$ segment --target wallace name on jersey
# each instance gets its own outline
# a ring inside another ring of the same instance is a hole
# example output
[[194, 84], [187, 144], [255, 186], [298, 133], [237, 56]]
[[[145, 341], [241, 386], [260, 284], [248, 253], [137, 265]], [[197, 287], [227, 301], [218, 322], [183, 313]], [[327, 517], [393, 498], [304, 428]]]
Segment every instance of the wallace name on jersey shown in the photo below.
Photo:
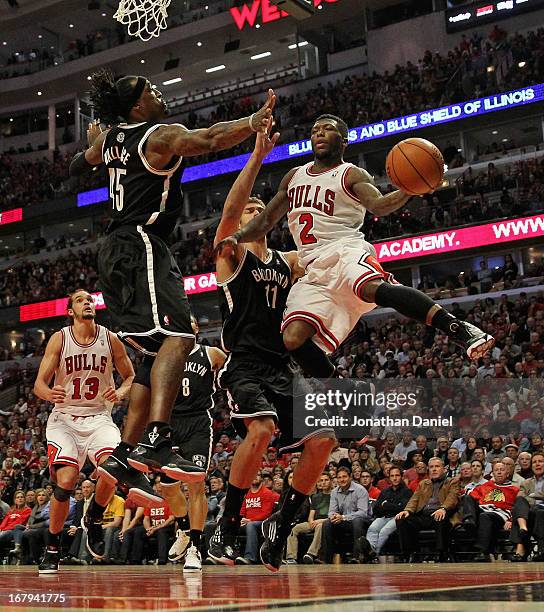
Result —
[[119, 160], [123, 165], [126, 165], [131, 154], [130, 154], [123, 145], [120, 151], [120, 146], [115, 145], [106, 149], [104, 153], [104, 160], [105, 164], [108, 164], [115, 160]]

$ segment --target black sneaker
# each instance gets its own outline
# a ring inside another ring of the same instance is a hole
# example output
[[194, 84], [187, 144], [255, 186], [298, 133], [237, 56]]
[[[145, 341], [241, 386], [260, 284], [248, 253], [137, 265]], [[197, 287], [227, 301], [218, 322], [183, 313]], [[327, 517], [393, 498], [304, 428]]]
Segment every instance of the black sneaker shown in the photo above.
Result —
[[129, 454], [128, 463], [137, 470], [147, 473], [152, 469], [161, 471], [168, 476], [176, 480], [182, 480], [187, 483], [204, 481], [207, 472], [193, 463], [182, 458], [172, 450], [172, 444], [170, 438], [162, 435], [158, 432], [158, 428], [155, 426], [151, 432], [146, 432], [140, 442], [133, 451]]
[[488, 351], [492, 349], [495, 343], [495, 339], [490, 335], [484, 332], [477, 327], [465, 321], [457, 320], [450, 324], [450, 333], [449, 335], [453, 342], [465, 349], [469, 359], [474, 360], [478, 359], [486, 355]]
[[39, 574], [56, 574], [58, 573], [60, 554], [58, 549], [47, 547], [43, 558], [39, 565]]
[[214, 533], [209, 543], [208, 556], [217, 562], [226, 565], [234, 565], [239, 555], [235, 547], [235, 541], [238, 529], [234, 526], [228, 525], [221, 519], [217, 525]]
[[260, 549], [260, 557], [263, 564], [267, 569], [273, 572], [279, 571], [282, 563], [283, 552], [285, 544], [284, 540], [280, 538], [280, 528], [283, 520], [280, 511], [274, 513], [262, 523], [261, 528], [265, 540]]
[[81, 526], [87, 534], [86, 545], [87, 549], [94, 559], [102, 560], [104, 558], [105, 546], [103, 530], [101, 521], [100, 523], [95, 523], [87, 513], [81, 520]]
[[147, 507], [163, 506], [164, 500], [155, 492], [146, 476], [136, 469], [123, 462], [124, 461], [112, 453], [97, 469], [97, 474], [113, 487], [119, 483], [127, 487], [129, 490], [127, 498], [138, 506]]

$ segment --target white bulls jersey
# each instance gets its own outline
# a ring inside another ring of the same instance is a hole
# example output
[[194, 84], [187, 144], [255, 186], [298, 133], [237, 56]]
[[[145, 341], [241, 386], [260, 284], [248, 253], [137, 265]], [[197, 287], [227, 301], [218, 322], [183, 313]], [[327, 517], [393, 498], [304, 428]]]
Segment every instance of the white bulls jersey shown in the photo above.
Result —
[[65, 403], [55, 404], [54, 410], [82, 416], [105, 413], [111, 413], [112, 403], [104, 400], [103, 395], [108, 386], [114, 387], [113, 372], [113, 358], [109, 332], [104, 326], [96, 325], [96, 334], [94, 340], [88, 345], [79, 344], [74, 336], [73, 329], [70, 325], [62, 329], [62, 346], [59, 364], [55, 377], [55, 385], [61, 385], [66, 391]]
[[363, 223], [366, 211], [354, 194], [348, 190], [346, 180], [348, 173], [355, 166], [347, 162], [326, 171], [317, 173], [311, 171], [314, 162], [310, 162], [296, 170], [288, 186], [287, 192], [289, 201], [288, 218], [289, 227], [297, 247], [300, 263], [304, 268], [311, 261], [317, 257], [317, 253], [334, 242], [357, 239], [364, 240], [364, 235], [358, 230]]

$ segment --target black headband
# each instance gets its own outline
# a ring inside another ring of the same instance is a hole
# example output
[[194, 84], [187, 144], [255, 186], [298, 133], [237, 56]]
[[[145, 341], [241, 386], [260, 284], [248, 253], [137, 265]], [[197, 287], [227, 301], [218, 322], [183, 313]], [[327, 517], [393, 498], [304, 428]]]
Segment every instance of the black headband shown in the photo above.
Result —
[[135, 85], [129, 85], [127, 77], [118, 80], [115, 85], [119, 97], [122, 117], [128, 120], [128, 116], [131, 110], [140, 97], [146, 85], [147, 81], [146, 77], [138, 76]]

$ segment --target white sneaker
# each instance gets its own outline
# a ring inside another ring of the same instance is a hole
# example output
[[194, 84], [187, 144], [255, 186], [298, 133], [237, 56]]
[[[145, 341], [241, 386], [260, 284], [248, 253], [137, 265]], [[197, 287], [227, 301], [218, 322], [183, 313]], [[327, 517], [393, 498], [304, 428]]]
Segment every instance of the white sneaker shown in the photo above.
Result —
[[201, 556], [199, 551], [193, 544], [188, 550], [185, 557], [185, 564], [182, 572], [200, 572], [202, 568]]
[[189, 532], [178, 529], [176, 533], [176, 539], [169, 551], [168, 556], [170, 562], [177, 561], [181, 560], [185, 556], [190, 545], [190, 541]]

